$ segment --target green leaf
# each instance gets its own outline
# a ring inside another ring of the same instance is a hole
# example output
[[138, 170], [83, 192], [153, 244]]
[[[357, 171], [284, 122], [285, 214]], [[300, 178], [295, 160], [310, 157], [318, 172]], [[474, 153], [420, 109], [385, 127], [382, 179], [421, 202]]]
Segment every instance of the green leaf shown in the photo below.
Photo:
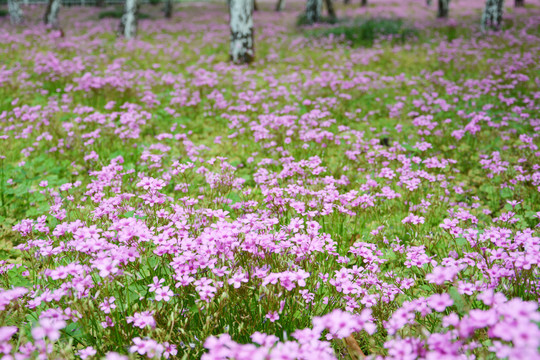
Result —
[[22, 276], [22, 273], [25, 269], [22, 267], [17, 267], [13, 268], [7, 272], [8, 276], [9, 285], [11, 286], [18, 287], [30, 287], [32, 286], [31, 282], [27, 279], [27, 277]]
[[448, 291], [448, 293], [454, 301], [454, 305], [457, 309], [458, 310], [458, 314], [465, 314], [466, 312], [466, 302], [462, 295], [458, 292], [456, 287], [451, 287]]
[[513, 191], [509, 188], [506, 187], [502, 189], [500, 193], [502, 198], [513, 198]]
[[465, 238], [461, 237], [457, 237], [459, 238], [456, 238], [456, 243], [461, 247], [467, 246], [468, 242]]

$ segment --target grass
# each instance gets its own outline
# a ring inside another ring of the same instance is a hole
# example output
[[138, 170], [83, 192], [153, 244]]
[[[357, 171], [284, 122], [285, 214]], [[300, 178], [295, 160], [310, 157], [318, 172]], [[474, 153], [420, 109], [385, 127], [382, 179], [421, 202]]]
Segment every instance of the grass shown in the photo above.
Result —
[[[342, 308], [360, 314], [371, 295], [377, 299], [371, 308], [376, 334], [358, 331], [352, 335], [365, 355], [385, 355], [385, 341], [401, 338], [427, 342], [429, 334], [449, 334], [441, 320], [452, 313], [462, 319], [473, 309], [484, 311], [490, 308], [476, 298], [481, 290], [460, 294], [462, 284], [488, 284], [509, 298], [537, 301], [537, 268], [519, 269], [521, 262], [488, 257], [490, 253], [535, 256], [534, 236], [538, 236], [536, 212], [540, 197], [536, 188], [537, 152], [521, 135], [535, 136], [539, 111], [531, 100], [538, 71], [538, 42], [500, 34], [477, 34], [458, 24], [418, 30], [399, 19], [365, 18], [340, 22], [331, 27], [292, 32], [278, 19], [256, 37], [257, 63], [251, 67], [233, 67], [226, 63], [229, 32], [224, 24], [213, 21], [227, 15], [208, 6], [198, 14], [187, 12], [179, 20], [155, 21], [141, 30], [137, 43], [115, 39], [109, 28], [86, 32], [87, 14], [64, 15], [74, 41], [61, 41], [37, 30], [12, 35], [0, 49], [17, 72], [0, 76], [0, 130], [2, 150], [0, 164], [0, 289], [18, 286], [36, 290], [7, 304], [6, 316], [0, 315], [0, 326], [15, 326], [20, 329], [11, 344], [37, 343], [31, 336], [41, 317], [75, 310], [82, 317], [68, 318], [50, 357], [70, 359], [86, 347], [93, 346], [101, 357], [111, 350], [126, 354], [135, 337], [178, 345], [178, 358], [199, 358], [205, 351], [204, 340], [226, 332], [238, 343], [250, 343], [253, 332], [272, 334], [285, 342], [296, 330], [312, 326], [312, 319]], [[392, 335], [387, 324], [406, 302], [448, 293], [454, 303], [442, 311], [412, 312], [414, 320]], [[488, 345], [494, 340], [485, 327], [458, 340], [471, 347], [457, 350], [481, 358], [493, 357]], [[262, 269], [274, 274], [302, 270], [309, 274], [304, 285], [286, 288], [286, 279], [264, 285], [255, 272]], [[451, 266], [457, 259], [466, 264], [452, 280], [437, 286], [426, 278], [437, 262]], [[499, 228], [477, 246], [469, 233], [454, 234], [439, 227], [445, 219], [458, 219], [458, 228], [484, 234]], [[206, 302], [195, 283], [177, 286], [180, 274], [213, 283], [217, 293]], [[159, 301], [149, 287], [157, 276], [175, 293], [169, 301]], [[142, 311], [152, 311], [156, 325], [140, 328], [125, 320]], [[101, 259], [119, 256], [118, 273], [105, 275], [95, 266]], [[351, 275], [360, 293], [346, 293], [336, 282], [341, 271]], [[355, 358], [340, 339], [328, 342], [337, 355], [349, 360]], [[156, 192], [137, 185], [145, 176], [164, 182]], [[237, 288], [230, 283], [233, 274], [245, 272], [250, 277]], [[28, 233], [12, 228], [27, 218], [34, 222]], [[116, 298], [116, 307], [106, 314], [100, 307], [110, 297]], [[500, 239], [507, 231], [524, 243], [522, 247]], [[430, 259], [420, 266], [406, 264], [418, 253]], [[74, 267], [65, 279], [52, 276], [61, 266]], [[412, 213], [425, 219], [417, 225], [401, 222]], [[511, 212], [520, 220], [514, 223], [494, 220]], [[287, 226], [302, 218], [304, 227], [295, 234]], [[499, 282], [484, 271], [504, 268]], [[307, 231], [310, 220], [321, 226], [317, 236]], [[69, 288], [59, 300], [50, 300], [45, 289], [56, 295]], [[278, 311], [281, 318], [271, 322], [266, 315]], [[529, 318], [522, 317], [519, 325], [532, 326]], [[30, 300], [45, 293], [39, 305]], [[115, 326], [103, 327], [108, 316]], [[517, 23], [514, 36], [525, 30]], [[397, 197], [382, 193], [391, 189]], [[418, 148], [428, 142], [432, 148]]]
[[[340, 22], [341, 20], [334, 17], [326, 16], [322, 16], [321, 14], [320, 20], [319, 18], [318, 24], [336, 24]], [[298, 15], [296, 22], [296, 26], [301, 26], [312, 25], [312, 24], [308, 22], [307, 18], [304, 13], [302, 13]]]
[[[116, 9], [114, 10], [110, 10], [102, 11], [98, 13], [98, 17], [99, 19], [112, 18], [118, 19], [122, 18], [123, 14], [123, 9]], [[151, 15], [144, 13], [138, 13], [138, 18], [141, 19], [152, 19]]]
[[407, 39], [412, 37], [417, 34], [417, 30], [405, 24], [402, 19], [384, 18], [359, 18], [357, 19], [340, 21], [337, 26], [321, 29], [311, 30], [308, 34], [315, 37], [333, 37], [346, 42], [354, 47], [360, 46], [369, 47], [373, 46], [375, 40], [384, 37], [391, 37], [394, 41], [398, 41], [404, 43]]

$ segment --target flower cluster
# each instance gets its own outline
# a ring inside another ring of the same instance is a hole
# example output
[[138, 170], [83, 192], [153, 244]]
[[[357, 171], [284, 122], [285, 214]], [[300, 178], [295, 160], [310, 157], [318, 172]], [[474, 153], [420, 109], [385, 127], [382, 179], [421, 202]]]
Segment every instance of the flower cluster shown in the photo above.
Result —
[[[256, 31], [259, 56], [252, 67], [235, 67], [214, 54], [216, 45], [229, 39], [223, 5], [208, 3], [180, 8], [172, 21], [160, 21], [156, 8], [141, 6], [153, 16], [141, 23], [139, 39], [128, 42], [109, 36], [116, 23], [109, 19], [97, 20], [100, 9], [66, 8], [64, 36], [29, 22], [24, 28], [0, 23], [0, 222], [0, 357], [7, 359], [250, 359], [486, 359], [539, 359], [540, 237], [540, 114], [539, 110], [540, 0], [526, 0], [531, 6], [508, 14], [515, 26], [495, 34], [479, 33], [469, 20], [481, 1], [455, 3], [457, 23], [430, 20], [424, 0], [401, 2], [378, 0], [349, 14], [406, 17], [418, 29], [415, 39], [377, 38], [371, 48], [353, 47], [338, 36], [311, 37], [291, 30], [296, 13], [256, 12], [264, 26]], [[38, 17], [37, 6], [26, 15]]]

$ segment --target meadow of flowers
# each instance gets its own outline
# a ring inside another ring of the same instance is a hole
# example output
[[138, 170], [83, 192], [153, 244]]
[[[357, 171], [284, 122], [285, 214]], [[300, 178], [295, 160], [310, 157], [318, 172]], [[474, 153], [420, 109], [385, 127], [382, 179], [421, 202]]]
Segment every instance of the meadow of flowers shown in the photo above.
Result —
[[281, 15], [270, 10], [275, 4], [263, 2], [256, 15], [256, 62], [249, 67], [237, 67], [227, 61], [228, 33], [226, 6], [220, 3], [189, 4], [177, 8], [172, 21], [161, 20], [158, 9], [142, 8], [155, 16], [141, 21], [138, 39], [127, 41], [114, 37], [117, 20], [97, 19], [98, 8], [62, 9], [63, 34], [38, 26], [41, 9], [27, 10], [30, 21], [21, 27], [0, 23], [0, 351], [4, 359], [240, 359], [540, 359], [540, 270], [540, 193], [540, 2], [527, 0], [527, 8], [514, 10], [509, 2], [503, 31], [481, 33], [477, 18], [484, 1], [454, 1], [449, 21], [437, 21], [422, 0], [399, 3], [374, 0], [368, 9], [337, 7], [343, 16], [402, 16], [417, 32], [403, 42], [380, 37], [371, 48], [353, 47], [338, 37], [314, 37], [293, 25], [304, 4], [292, 1]]

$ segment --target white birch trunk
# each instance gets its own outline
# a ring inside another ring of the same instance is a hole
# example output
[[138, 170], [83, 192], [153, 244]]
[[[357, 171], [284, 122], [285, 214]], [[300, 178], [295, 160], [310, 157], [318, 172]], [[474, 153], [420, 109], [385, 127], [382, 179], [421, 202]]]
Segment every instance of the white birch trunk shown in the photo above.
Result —
[[487, 0], [482, 16], [482, 30], [486, 30], [488, 27], [495, 30], [499, 30], [502, 22], [504, 0]]
[[251, 63], [254, 59], [254, 44], [253, 21], [253, 0], [229, 0], [230, 30], [231, 28], [230, 57], [235, 64], [240, 64]]
[[124, 13], [121, 19], [119, 30], [120, 35], [124, 36], [127, 39], [131, 39], [136, 36], [137, 28], [137, 13], [138, 7], [137, 0], [125, 0]]
[[58, 20], [58, 16], [59, 10], [61, 6], [61, 0], [49, 0], [44, 18], [44, 22], [45, 24], [54, 28], [58, 28], [59, 23]]
[[322, 0], [307, 0], [306, 10], [305, 15], [307, 24], [312, 24], [320, 21], [321, 16]]
[[285, 7], [285, 0], [278, 0], [275, 11], [279, 12], [283, 11]]
[[10, 20], [11, 23], [15, 25], [20, 24], [23, 20], [23, 14], [22, 10], [20, 6], [20, 1], [18, 0], [8, 0], [8, 9]]

